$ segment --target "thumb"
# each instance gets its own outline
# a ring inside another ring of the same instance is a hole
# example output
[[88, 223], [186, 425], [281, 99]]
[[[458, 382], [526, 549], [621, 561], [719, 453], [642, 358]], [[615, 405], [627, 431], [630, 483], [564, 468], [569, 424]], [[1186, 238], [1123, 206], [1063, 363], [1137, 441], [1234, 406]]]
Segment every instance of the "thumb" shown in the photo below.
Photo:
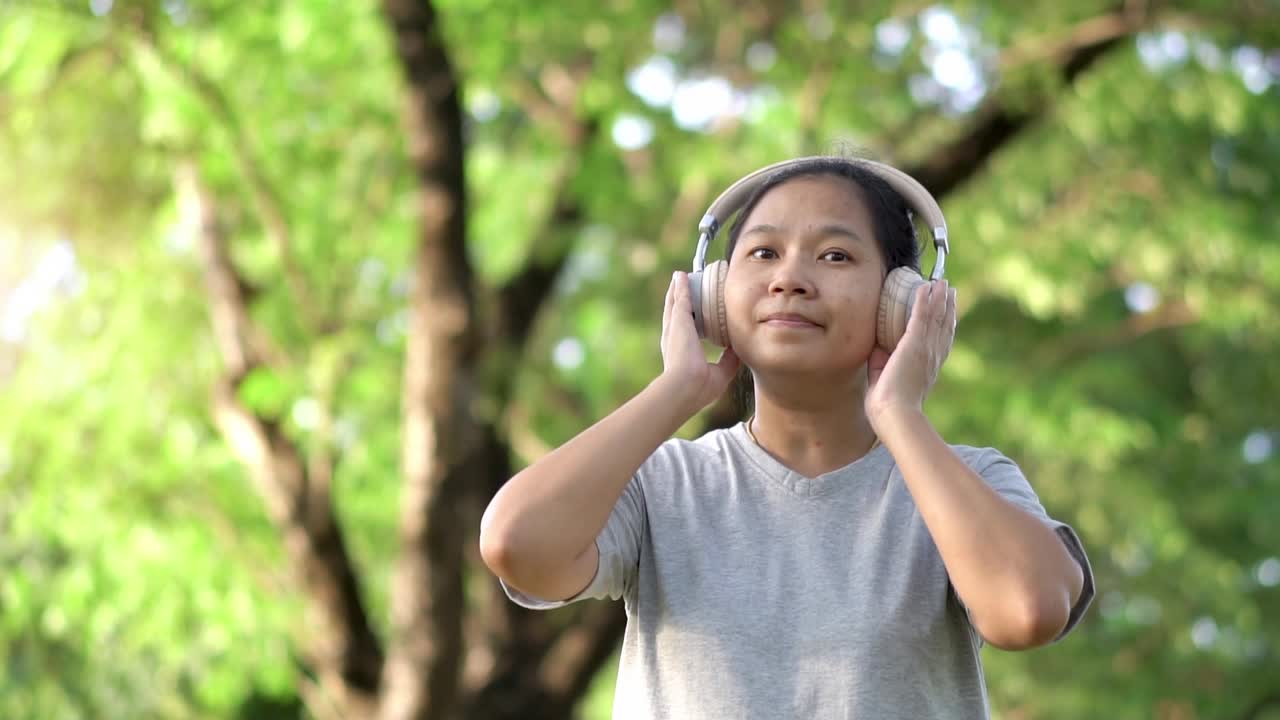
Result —
[[873, 350], [868, 361], [868, 383], [873, 384], [878, 380], [889, 360], [890, 353], [877, 345]]
[[740, 359], [736, 354], [732, 348], [726, 348], [722, 353], [715, 365], [716, 371], [729, 378], [731, 378], [737, 371], [740, 365]]

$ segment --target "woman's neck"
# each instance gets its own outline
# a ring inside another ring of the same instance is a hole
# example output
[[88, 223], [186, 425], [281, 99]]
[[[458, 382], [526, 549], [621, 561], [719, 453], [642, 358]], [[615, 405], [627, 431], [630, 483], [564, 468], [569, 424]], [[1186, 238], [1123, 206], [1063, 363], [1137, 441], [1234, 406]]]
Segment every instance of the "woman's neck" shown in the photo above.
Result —
[[749, 421], [748, 429], [760, 446], [789, 468], [807, 477], [814, 477], [844, 467], [867, 454], [878, 442], [866, 416], [863, 403], [865, 389], [861, 387], [843, 392], [833, 388], [826, 393], [817, 393], [807, 402], [796, 402], [793, 394], [782, 404], [757, 382], [755, 401], [756, 412]]

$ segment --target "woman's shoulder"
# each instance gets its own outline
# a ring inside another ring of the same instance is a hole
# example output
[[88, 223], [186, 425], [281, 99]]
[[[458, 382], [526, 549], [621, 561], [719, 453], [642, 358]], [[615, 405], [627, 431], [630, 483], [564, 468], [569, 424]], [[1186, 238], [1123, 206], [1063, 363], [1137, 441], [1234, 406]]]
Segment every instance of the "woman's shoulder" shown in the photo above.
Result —
[[711, 460], [722, 459], [739, 450], [739, 444], [734, 435], [738, 425], [710, 430], [695, 438], [672, 437], [660, 445], [653, 455], [674, 459], [679, 458], [690, 460]]
[[1020, 485], [1026, 482], [1024, 473], [1018, 462], [1001, 450], [990, 446], [975, 446], [959, 444], [949, 445], [965, 463], [989, 484], [1000, 486], [1010, 483]]
[[1010, 458], [997, 448], [989, 446], [980, 446], [950, 443], [949, 445], [955, 453], [968, 464], [972, 466], [989, 464], [997, 462], [1013, 462]]
[[740, 443], [734, 436], [735, 427], [711, 430], [695, 438], [673, 437], [663, 442], [642, 464], [638, 476], [642, 481], [645, 476], [666, 478], [694, 475], [715, 468], [723, 468], [732, 463], [731, 456], [741, 452]]

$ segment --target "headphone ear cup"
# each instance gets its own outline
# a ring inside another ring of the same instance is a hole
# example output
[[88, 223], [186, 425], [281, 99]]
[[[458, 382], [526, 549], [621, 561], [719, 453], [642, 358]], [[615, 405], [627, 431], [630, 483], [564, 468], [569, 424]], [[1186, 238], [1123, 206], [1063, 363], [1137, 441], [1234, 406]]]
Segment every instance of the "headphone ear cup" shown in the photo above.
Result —
[[877, 342], [883, 348], [892, 352], [905, 333], [914, 301], [916, 289], [926, 282], [918, 272], [911, 268], [903, 266], [893, 269], [885, 279], [879, 303], [877, 322]]
[[711, 343], [720, 347], [729, 347], [729, 340], [726, 309], [724, 300], [723, 291], [728, 270], [728, 264], [721, 259], [709, 264], [702, 275], [702, 289], [701, 296], [703, 325], [705, 329], [704, 337]]

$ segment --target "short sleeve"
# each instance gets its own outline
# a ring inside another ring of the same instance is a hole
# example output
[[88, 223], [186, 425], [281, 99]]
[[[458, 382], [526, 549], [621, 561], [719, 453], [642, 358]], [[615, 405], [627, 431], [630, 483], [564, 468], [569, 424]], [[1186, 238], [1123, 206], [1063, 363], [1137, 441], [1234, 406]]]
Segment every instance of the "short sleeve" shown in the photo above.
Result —
[[500, 580], [507, 595], [512, 601], [526, 608], [537, 610], [555, 609], [585, 599], [618, 599], [631, 592], [638, 572], [639, 554], [644, 534], [647, 530], [645, 503], [640, 473], [636, 473], [628, 483], [612, 510], [605, 526], [597, 537], [596, 542], [599, 558], [595, 575], [587, 587], [571, 598], [558, 601], [549, 601], [530, 596]]
[[1052, 529], [1081, 568], [1083, 579], [1081, 593], [1070, 613], [1067, 623], [1054, 642], [1062, 639], [1079, 623], [1095, 596], [1094, 578], [1089, 560], [1080, 539], [1072, 527], [1049, 516], [1018, 465], [997, 450], [986, 448], [977, 457], [974, 469], [984, 481], [1006, 500], [1035, 517]]

